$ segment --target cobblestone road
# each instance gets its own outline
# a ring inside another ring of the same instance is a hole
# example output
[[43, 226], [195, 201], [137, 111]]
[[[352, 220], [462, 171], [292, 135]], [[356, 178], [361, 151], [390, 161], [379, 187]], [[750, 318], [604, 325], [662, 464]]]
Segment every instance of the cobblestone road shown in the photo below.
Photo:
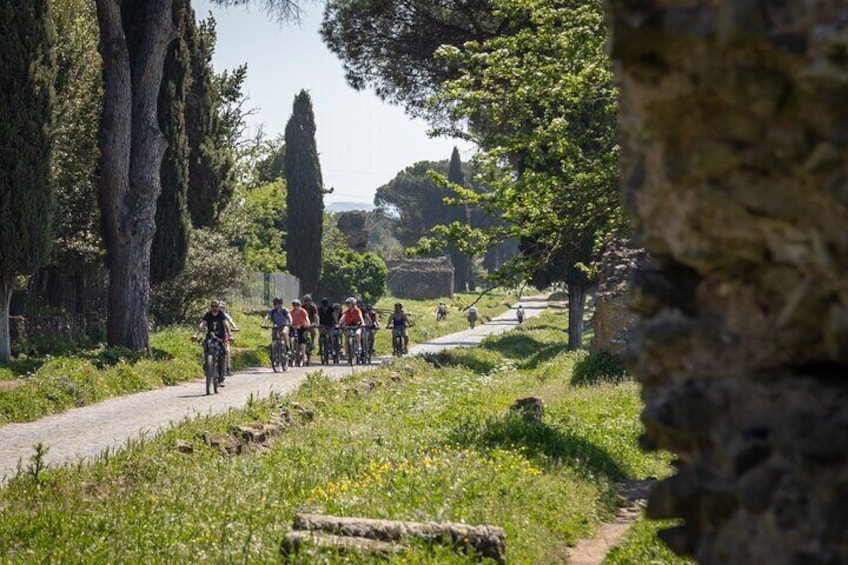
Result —
[[[332, 378], [341, 378], [354, 372], [367, 371], [368, 367], [333, 366], [313, 366], [305, 368], [293, 368], [284, 373], [273, 373], [270, 368], [256, 368], [239, 371], [227, 380], [227, 386], [220, 394], [206, 396], [204, 382], [196, 381], [123, 397], [110, 399], [97, 404], [46, 417], [35, 422], [3, 425], [0, 430], [0, 483], [6, 482], [16, 471], [19, 461], [25, 466], [38, 442], [50, 448], [44, 460], [51, 466], [60, 465], [95, 456], [108, 448], [116, 448], [140, 436], [151, 436], [172, 423], [199, 416], [223, 413], [230, 409], [244, 406], [250, 397], [267, 397], [271, 392], [286, 393], [296, 389], [309, 373], [322, 370]], [[454, 347], [474, 347], [487, 335], [500, 334], [516, 326], [514, 310], [510, 310], [488, 323], [411, 347], [410, 354], [433, 352]], [[528, 318], [537, 315], [548, 306], [544, 298], [535, 297], [521, 300]]]

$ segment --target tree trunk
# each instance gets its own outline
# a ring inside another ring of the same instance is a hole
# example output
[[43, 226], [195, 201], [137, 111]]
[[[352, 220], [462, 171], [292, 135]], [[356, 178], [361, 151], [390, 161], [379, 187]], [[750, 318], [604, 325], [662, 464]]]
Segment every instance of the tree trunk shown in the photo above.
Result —
[[8, 362], [11, 357], [10, 334], [9, 319], [12, 290], [14, 285], [11, 281], [0, 281], [0, 362]]
[[569, 318], [568, 329], [568, 334], [569, 338], [568, 347], [573, 350], [582, 348], [583, 322], [583, 317], [587, 285], [579, 282], [571, 282], [567, 284], [568, 300], [568, 314]]
[[167, 46], [175, 36], [172, 12], [172, 0], [148, 0], [130, 3], [123, 10], [121, 0], [97, 0], [97, 10], [101, 36], [100, 47], [104, 68], [105, 92], [100, 140], [101, 154], [101, 174], [99, 192], [109, 273], [107, 340], [110, 346], [121, 346], [136, 350], [149, 349], [148, 325], [150, 254], [155, 228], [156, 201], [161, 190], [160, 169], [167, 143], [159, 126], [157, 108]]

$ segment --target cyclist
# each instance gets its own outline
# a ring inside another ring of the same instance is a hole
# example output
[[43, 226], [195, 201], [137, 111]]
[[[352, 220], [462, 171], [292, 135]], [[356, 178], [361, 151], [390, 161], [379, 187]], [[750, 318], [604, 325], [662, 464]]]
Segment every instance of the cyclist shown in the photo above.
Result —
[[412, 322], [404, 311], [401, 303], [396, 303], [392, 314], [390, 315], [387, 326], [393, 330], [393, 340], [395, 335], [400, 334], [403, 339], [403, 352], [404, 354], [408, 353], [408, 344], [409, 340], [408, 327], [413, 326]]
[[478, 317], [478, 311], [475, 305], [468, 308], [467, 315], [467, 320], [469, 323], [471, 328], [474, 328]]
[[313, 349], [316, 338], [316, 327], [319, 323], [317, 309], [310, 294], [305, 294], [302, 299], [303, 305], [303, 309], [306, 310], [310, 323], [308, 330], [310, 335], [310, 340], [308, 344], [310, 351]]
[[295, 298], [292, 302], [292, 308], [290, 312], [292, 328], [296, 331], [298, 346], [303, 358], [307, 359], [307, 334], [311, 325], [308, 313], [301, 305], [301, 301]]
[[281, 339], [284, 344], [288, 344], [289, 328], [291, 324], [291, 320], [289, 312], [286, 308], [282, 306], [282, 299], [276, 296], [273, 300], [273, 305], [272, 309], [268, 311], [263, 319], [261, 326], [263, 328], [268, 328], [266, 321], [270, 320], [273, 325], [271, 339], [273, 343], [275, 337], [274, 332], [280, 331], [282, 335]]
[[375, 331], [380, 327], [377, 315], [370, 304], [366, 304], [364, 307], [363, 317], [365, 329], [367, 333], [366, 340], [366, 344], [368, 348], [368, 353], [373, 354], [375, 335]]
[[231, 364], [230, 345], [233, 340], [231, 332], [235, 332], [240, 331], [240, 327], [236, 324], [230, 315], [226, 310], [226, 303], [223, 301], [219, 301], [219, 306], [220, 310], [224, 315], [228, 324], [228, 328], [232, 331], [228, 331], [226, 336], [225, 347], [227, 357], [226, 376], [232, 376]]
[[[345, 300], [346, 308], [341, 316], [340, 325], [346, 327], [357, 327], [354, 336], [356, 356], [358, 356], [361, 348], [361, 327], [364, 321], [361, 310], [358, 308], [356, 298], [350, 297]], [[350, 347], [349, 338], [345, 337], [345, 354], [350, 355]]]
[[[229, 330], [227, 318], [221, 308], [218, 300], [212, 300], [210, 303], [210, 308], [202, 318], [195, 333], [191, 338], [196, 341], [200, 332], [204, 332], [208, 334], [213, 334], [225, 344]], [[229, 355], [228, 351], [225, 346], [225, 356], [227, 364]], [[223, 376], [222, 376], [219, 386], [223, 386]]]
[[[325, 297], [321, 299], [321, 306], [317, 307], [317, 312], [320, 335], [322, 336], [329, 333], [332, 329], [337, 326], [339, 317], [329, 302], [328, 298]], [[320, 339], [319, 342], [319, 355], [323, 355], [323, 345]]]
[[516, 311], [516, 319], [517, 317], [518, 324], [522, 324], [525, 318], [525, 312], [522, 306], [521, 307], [520, 303]]
[[444, 320], [448, 314], [448, 310], [446, 305], [444, 302], [440, 302], [435, 310], [436, 316], [437, 321]]

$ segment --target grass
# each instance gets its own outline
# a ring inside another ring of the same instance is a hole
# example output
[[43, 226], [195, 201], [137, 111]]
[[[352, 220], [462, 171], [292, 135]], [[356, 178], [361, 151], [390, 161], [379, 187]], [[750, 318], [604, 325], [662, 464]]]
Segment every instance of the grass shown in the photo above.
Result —
[[[561, 316], [546, 315], [517, 330], [549, 352], [540, 358], [523, 345], [517, 347], [510, 335], [490, 339], [485, 348], [447, 352], [436, 362], [413, 357], [394, 361], [375, 371], [335, 381], [314, 373], [294, 395], [250, 401], [245, 408], [220, 417], [188, 420], [148, 440], [133, 442], [91, 464], [44, 470], [34, 461], [0, 491], [0, 562], [104, 562], [151, 563], [212, 562], [266, 563], [280, 561], [279, 544], [297, 510], [376, 518], [449, 521], [502, 526], [506, 530], [509, 563], [562, 563], [568, 544], [592, 534], [599, 523], [612, 517], [615, 507], [614, 484], [617, 480], [668, 474], [668, 457], [644, 453], [637, 447], [639, 402], [637, 386], [631, 382], [572, 387], [569, 374], [578, 360], [575, 354], [552, 349], [562, 339]], [[265, 446], [231, 457], [207, 445], [201, 438], [225, 436], [234, 424], [266, 421], [281, 408], [308, 410], [313, 415]], [[471, 558], [415, 547], [393, 563], [468, 563]], [[547, 407], [542, 421], [528, 421], [509, 412], [513, 400], [532, 395], [543, 399]], [[312, 556], [296, 562], [355, 563], [331, 554], [319, 560]], [[179, 439], [193, 446], [193, 454], [182, 453], [174, 447]]]
[[[20, 356], [7, 365], [0, 365], [0, 424], [30, 421], [71, 408], [89, 405], [111, 397], [135, 393], [201, 378], [200, 345], [189, 340], [193, 327], [169, 327], [153, 333], [151, 337], [152, 357], [120, 348], [75, 345], [57, 341], [41, 342], [41, 353]], [[232, 349], [232, 365], [234, 370], [257, 366], [269, 366], [268, 346], [269, 331], [261, 328], [262, 313], [243, 313], [233, 310], [231, 314], [242, 330], [236, 334]], [[417, 325], [410, 331], [412, 343], [463, 329], [464, 323], [457, 314], [449, 322], [437, 324], [432, 314], [439, 300], [403, 301]], [[508, 295], [497, 293], [483, 299], [478, 306], [484, 317], [490, 317], [505, 310], [510, 299]], [[376, 351], [388, 354], [391, 350], [389, 332], [378, 332]], [[377, 305], [381, 311], [391, 309], [396, 299], [387, 299]], [[468, 294], [456, 296], [455, 304], [470, 302], [475, 295]], [[387, 315], [381, 315], [381, 323], [385, 322]]]
[[604, 561], [604, 565], [687, 565], [695, 562], [691, 559], [680, 557], [671, 552], [657, 537], [658, 530], [672, 526], [673, 522], [665, 521], [649, 521], [640, 517], [628, 531], [621, 542], [609, 552]]

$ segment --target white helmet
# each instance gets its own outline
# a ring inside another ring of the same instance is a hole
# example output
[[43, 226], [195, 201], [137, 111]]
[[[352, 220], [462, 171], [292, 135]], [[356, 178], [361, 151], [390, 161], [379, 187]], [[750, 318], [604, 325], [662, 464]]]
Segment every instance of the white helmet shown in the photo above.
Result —
[[355, 305], [357, 304], [357, 300], [353, 297], [348, 297], [345, 302], [348, 304]]

